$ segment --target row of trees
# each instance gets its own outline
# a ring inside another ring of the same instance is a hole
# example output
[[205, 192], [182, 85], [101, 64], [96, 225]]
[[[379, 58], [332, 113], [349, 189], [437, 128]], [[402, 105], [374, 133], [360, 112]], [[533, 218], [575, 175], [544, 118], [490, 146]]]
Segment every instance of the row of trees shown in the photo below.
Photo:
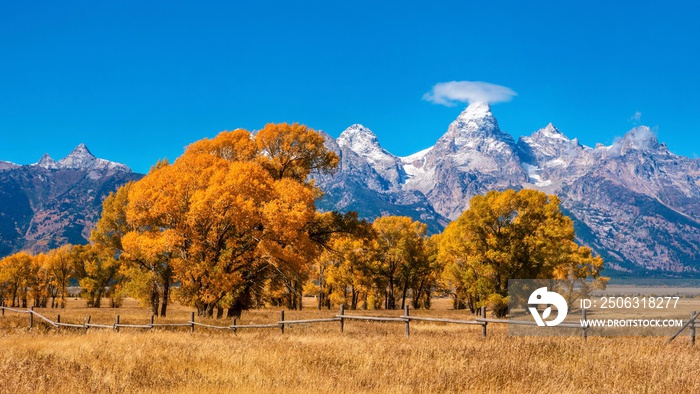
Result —
[[[574, 244], [573, 222], [561, 213], [557, 197], [530, 190], [495, 192], [473, 198], [469, 209], [441, 233], [428, 238], [425, 224], [406, 217], [380, 217], [371, 224], [357, 218], [356, 213], [317, 212], [314, 201], [323, 194], [309, 178], [313, 171], [331, 171], [340, 161], [335, 153], [326, 149], [321, 135], [299, 124], [270, 124], [255, 134], [240, 129], [193, 143], [175, 163], [158, 162], [142, 180], [125, 185], [104, 201], [102, 216], [92, 234], [90, 246], [66, 247], [35, 257], [20, 252], [0, 262], [0, 295], [14, 304], [32, 299], [36, 305], [56, 304], [56, 297], [63, 299], [69, 276], [77, 277], [90, 306], [99, 306], [101, 297], [109, 295], [116, 306], [125, 293], [139, 299], [158, 315], [165, 315], [175, 286], [178, 301], [196, 307], [201, 315], [238, 316], [242, 310], [270, 303], [300, 309], [303, 294], [316, 294], [319, 308], [342, 304], [350, 308], [403, 308], [409, 298], [415, 308], [429, 308], [432, 295], [452, 294], [456, 307], [473, 309], [488, 303], [497, 314], [504, 314], [508, 298], [508, 278], [555, 278], [582, 283], [587, 277], [601, 282], [602, 259], [592, 256], [591, 249]], [[67, 271], [56, 273], [52, 266], [63, 260]]]
[[90, 245], [75, 246], [66, 245], [43, 254], [33, 255], [21, 252], [0, 259], [0, 304], [8, 304], [13, 307], [65, 307], [70, 278], [77, 280], [82, 289], [82, 293], [90, 307], [99, 307], [103, 297], [109, 297], [113, 306], [119, 306], [125, 293], [121, 288], [119, 262], [109, 256], [99, 254], [97, 249]]

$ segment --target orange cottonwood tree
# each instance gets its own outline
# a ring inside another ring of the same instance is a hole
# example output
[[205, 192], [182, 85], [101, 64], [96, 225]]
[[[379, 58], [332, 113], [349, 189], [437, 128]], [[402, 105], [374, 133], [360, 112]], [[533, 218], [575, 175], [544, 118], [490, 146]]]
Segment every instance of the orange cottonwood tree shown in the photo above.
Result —
[[130, 188], [125, 219], [132, 229], [123, 236], [124, 252], [130, 259], [140, 255], [150, 260], [164, 257], [180, 285], [179, 296], [183, 301], [196, 307], [200, 314], [211, 316], [215, 308], [229, 307], [229, 315], [236, 315], [253, 305], [267, 281], [276, 278], [291, 289], [300, 289], [310, 262], [318, 251], [317, 220], [314, 203], [320, 192], [307, 179], [312, 170], [329, 170], [339, 162], [337, 156], [324, 148], [322, 136], [302, 125], [270, 124], [253, 136], [244, 129], [221, 133], [215, 138], [201, 140], [189, 146], [183, 155], [171, 165], [162, 164]]
[[[148, 294], [132, 294], [138, 299], [147, 300], [154, 315], [166, 316], [168, 303], [170, 296], [170, 288], [173, 282], [172, 258], [175, 254], [174, 246], [177, 237], [173, 238], [172, 232], [158, 230], [161, 223], [150, 221], [145, 218], [141, 220], [128, 220], [127, 213], [129, 206], [129, 196], [135, 183], [131, 182], [123, 186], [115, 193], [110, 194], [103, 203], [102, 215], [91, 235], [91, 239], [93, 243], [107, 250], [124, 264], [125, 271], [133, 282], [133, 274], [137, 275], [139, 281], [144, 279], [148, 282], [144, 289], [139, 289]], [[155, 178], [147, 176], [139, 182], [141, 190], [159, 191], [161, 185], [154, 183]], [[167, 166], [167, 162], [161, 161], [154, 166], [151, 172]]]

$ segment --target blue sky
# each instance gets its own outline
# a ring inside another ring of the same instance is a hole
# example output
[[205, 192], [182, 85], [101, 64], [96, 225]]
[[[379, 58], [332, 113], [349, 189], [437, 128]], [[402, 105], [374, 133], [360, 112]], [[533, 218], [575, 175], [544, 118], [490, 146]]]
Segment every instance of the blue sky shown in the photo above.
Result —
[[143, 173], [159, 158], [175, 159], [187, 144], [226, 129], [257, 129], [270, 122], [301, 122], [335, 136], [352, 123], [361, 123], [375, 131], [385, 149], [402, 156], [432, 145], [463, 108], [438, 105], [421, 99], [437, 83], [451, 81], [483, 81], [508, 87], [518, 94], [509, 102], [492, 107], [503, 129], [518, 138], [552, 122], [569, 137], [578, 137], [583, 144], [610, 143], [638, 123], [656, 127], [658, 137], [677, 153], [692, 157], [700, 156], [700, 22], [700, 7], [694, 2], [469, 2], [309, 2], [140, 2], [6, 2], [0, 2], [0, 159], [25, 164], [36, 162], [45, 151], [58, 160], [84, 141], [95, 155], [124, 163]]

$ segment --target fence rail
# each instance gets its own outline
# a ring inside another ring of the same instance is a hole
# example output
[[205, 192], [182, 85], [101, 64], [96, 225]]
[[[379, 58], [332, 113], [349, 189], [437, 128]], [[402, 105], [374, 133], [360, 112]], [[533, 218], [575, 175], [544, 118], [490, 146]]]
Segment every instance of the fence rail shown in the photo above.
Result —
[[[92, 323], [89, 315], [84, 324], [65, 323], [60, 321], [60, 314], [55, 322], [31, 309], [22, 309], [0, 306], [0, 311], [3, 317], [6, 311], [19, 314], [29, 314], [29, 327], [33, 329], [35, 317], [47, 325], [56, 329], [65, 328], [87, 329], [91, 328], [112, 329], [117, 331], [121, 328], [141, 329], [189, 327], [193, 333], [196, 326], [210, 329], [229, 330], [235, 332], [239, 329], [251, 329], [278, 328], [283, 334], [285, 326], [300, 324], [306, 324], [340, 322], [340, 332], [344, 331], [345, 320], [356, 320], [386, 322], [400, 322], [405, 324], [406, 336], [410, 336], [410, 321], [421, 322], [431, 322], [466, 325], [478, 325], [482, 327], [482, 336], [486, 337], [488, 324], [538, 325], [534, 322], [503, 319], [486, 318], [486, 310], [483, 306], [480, 311], [480, 316], [472, 320], [465, 320], [416, 316], [411, 316], [408, 307], [404, 307], [404, 314], [398, 317], [351, 315], [345, 314], [344, 305], [340, 309], [340, 313], [331, 318], [326, 318], [295, 320], [285, 320], [284, 311], [280, 311], [280, 320], [275, 323], [263, 324], [236, 324], [236, 319], [233, 319], [232, 324], [227, 326], [213, 325], [195, 321], [195, 315], [193, 311], [190, 320], [184, 323], [155, 323], [152, 315], [149, 324], [120, 324], [120, 316], [116, 315], [115, 323], [110, 325]], [[685, 329], [689, 329], [690, 344], [695, 345], [696, 319], [700, 316], [700, 312], [693, 311], [685, 325], [674, 334], [666, 343], [670, 343], [682, 333]], [[587, 339], [588, 327], [573, 323], [561, 323], [555, 328], [576, 328], [582, 330], [583, 339]], [[585, 309], [582, 318], [586, 320]]]

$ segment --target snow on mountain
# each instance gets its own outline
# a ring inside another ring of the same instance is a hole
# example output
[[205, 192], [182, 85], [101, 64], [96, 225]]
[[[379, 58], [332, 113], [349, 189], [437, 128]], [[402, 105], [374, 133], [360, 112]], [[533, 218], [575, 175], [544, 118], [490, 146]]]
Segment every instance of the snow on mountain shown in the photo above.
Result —
[[434, 146], [424, 153], [420, 171], [411, 171], [413, 175], [405, 184], [406, 189], [419, 191], [425, 195], [438, 213], [454, 220], [468, 206], [470, 198], [491, 189], [501, 190], [511, 187], [517, 187], [528, 178], [521, 166], [516, 151], [515, 143], [510, 135], [501, 131], [489, 105], [484, 103], [471, 103], [449, 126], [446, 133], [440, 137]]
[[396, 157], [380, 146], [376, 135], [362, 125], [353, 125], [341, 134], [334, 148], [342, 158], [339, 172], [318, 183], [326, 193], [326, 209], [357, 210], [368, 220], [386, 214], [403, 214], [429, 221], [432, 231], [445, 223], [444, 218], [456, 219], [467, 207], [472, 196], [494, 190], [533, 188], [559, 195], [564, 210], [574, 219], [579, 242], [591, 247], [605, 259], [609, 267], [627, 272], [646, 273], [651, 271], [700, 274], [700, 160], [673, 155], [648, 127], [635, 128], [609, 146], [599, 144], [592, 148], [580, 144], [577, 139], [570, 139], [551, 123], [528, 136], [520, 137], [516, 144], [511, 136], [501, 131], [489, 105], [475, 102], [463, 110], [433, 146], [406, 157]]
[[81, 143], [67, 156], [55, 163], [57, 168], [64, 169], [85, 169], [101, 171], [101, 170], [130, 171], [130, 169], [124, 164], [113, 162], [103, 159], [97, 158], [91, 153], [85, 144]]
[[529, 183], [539, 187], [549, 186], [553, 184], [557, 186], [562, 182], [571, 181], [583, 175], [594, 165], [595, 161], [591, 148], [581, 145], [577, 139], [570, 139], [550, 123], [544, 128], [536, 131], [529, 136], [520, 137], [517, 144], [518, 155], [530, 179]]
[[57, 163], [47, 154], [49, 153], [45, 153], [36, 165], [43, 168], [48, 169], [57, 169], [58, 167]]
[[335, 152], [341, 158], [338, 168], [334, 173], [314, 174], [315, 182], [324, 192], [323, 197], [316, 204], [322, 210], [357, 211], [362, 218], [371, 219], [384, 215], [393, 215], [408, 216], [426, 223], [430, 232], [439, 232], [447, 224], [447, 220], [435, 212], [431, 205], [422, 193], [400, 188], [398, 173], [405, 174], [402, 168], [395, 170], [395, 166], [402, 165], [400, 159], [383, 150], [373, 134], [367, 128], [357, 125], [346, 130], [337, 140], [322, 132], [326, 148]]
[[338, 137], [337, 142], [340, 147], [346, 147], [365, 159], [371, 167], [391, 183], [392, 186], [397, 187], [406, 177], [401, 160], [381, 147], [375, 134], [369, 129], [360, 124], [356, 124], [349, 127]]
[[412, 177], [419, 176], [425, 173], [425, 158], [428, 153], [433, 149], [432, 145], [431, 147], [425, 149], [410, 155], [398, 158], [400, 159], [405, 173], [408, 175], [409, 179]]
[[[38, 253], [67, 243], [78, 244], [87, 243], [91, 231], [100, 215], [102, 202], [108, 194], [127, 182], [139, 179], [143, 176], [132, 172], [127, 166], [94, 157], [82, 143], [71, 154], [57, 163], [46, 153], [37, 163], [29, 165], [11, 165], [0, 172], [0, 257], [22, 250]], [[0, 161], [0, 169], [4, 168]]]

